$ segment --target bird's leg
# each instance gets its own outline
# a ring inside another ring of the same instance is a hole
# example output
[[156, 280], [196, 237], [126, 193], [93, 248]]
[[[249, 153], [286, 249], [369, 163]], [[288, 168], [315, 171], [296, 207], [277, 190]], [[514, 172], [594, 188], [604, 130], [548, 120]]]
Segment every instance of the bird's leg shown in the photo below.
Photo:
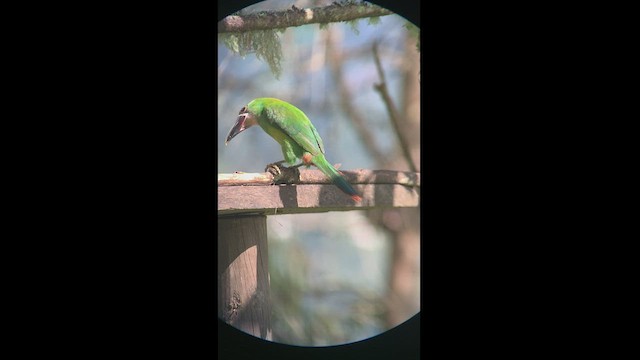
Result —
[[300, 176], [298, 166], [286, 167], [281, 164], [285, 162], [285, 160], [272, 163], [267, 165], [264, 172], [268, 172], [272, 174], [274, 179], [274, 184], [289, 183], [293, 182], [298, 181]]
[[290, 168], [298, 168], [301, 166], [305, 166], [308, 168], [312, 165], [313, 165], [312, 159], [312, 155], [311, 154], [307, 152], [302, 157], [302, 162], [299, 164], [293, 166]]

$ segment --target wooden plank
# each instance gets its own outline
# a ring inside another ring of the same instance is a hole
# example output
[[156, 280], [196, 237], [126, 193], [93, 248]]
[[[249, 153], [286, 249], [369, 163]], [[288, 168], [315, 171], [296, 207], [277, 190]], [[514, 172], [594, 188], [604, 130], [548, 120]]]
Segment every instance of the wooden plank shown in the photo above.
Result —
[[268, 173], [252, 173], [237, 172], [230, 174], [218, 174], [218, 186], [230, 186], [259, 185], [271, 185], [274, 180], [272, 174]]
[[[357, 169], [359, 170], [348, 170], [341, 171], [348, 181], [353, 184], [397, 184], [415, 187], [420, 187], [420, 173], [402, 171]], [[231, 174], [218, 174], [218, 186], [247, 186], [252, 185], [256, 186], [272, 184], [274, 179], [272, 174], [268, 173], [254, 173], [236, 172]], [[295, 184], [330, 184], [331, 182], [321, 171], [313, 169], [299, 170], [299, 177], [289, 182]]]
[[273, 175], [269, 173], [248, 173], [218, 174], [218, 216], [245, 213], [253, 213], [269, 215], [297, 213], [340, 211], [386, 207], [419, 207], [420, 173], [398, 171], [361, 169], [342, 172], [345, 177], [363, 197], [362, 203], [356, 203], [343, 193], [319, 170], [312, 169], [292, 170], [286, 173], [287, 184], [273, 185]]
[[363, 199], [361, 203], [356, 203], [334, 185], [280, 185], [258, 186], [218, 186], [218, 215], [225, 215], [245, 213], [256, 213], [268, 215], [317, 212], [359, 210], [386, 207], [419, 207], [419, 188], [390, 184], [354, 185], [355, 190], [362, 194]]
[[266, 222], [266, 216], [236, 216], [231, 218], [219, 217], [218, 225], [218, 317], [229, 324], [243, 331], [260, 338], [270, 340], [272, 339], [270, 318], [271, 306], [268, 267], [268, 256]]

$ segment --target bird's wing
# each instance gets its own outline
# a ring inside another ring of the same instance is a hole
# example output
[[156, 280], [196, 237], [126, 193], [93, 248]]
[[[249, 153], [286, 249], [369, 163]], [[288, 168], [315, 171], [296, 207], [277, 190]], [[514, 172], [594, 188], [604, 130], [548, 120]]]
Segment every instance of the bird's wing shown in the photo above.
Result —
[[324, 146], [322, 140], [317, 131], [309, 119], [302, 111], [287, 103], [280, 102], [270, 104], [266, 109], [267, 115], [272, 125], [279, 127], [282, 131], [290, 137], [304, 149], [314, 155], [320, 153], [324, 153]]

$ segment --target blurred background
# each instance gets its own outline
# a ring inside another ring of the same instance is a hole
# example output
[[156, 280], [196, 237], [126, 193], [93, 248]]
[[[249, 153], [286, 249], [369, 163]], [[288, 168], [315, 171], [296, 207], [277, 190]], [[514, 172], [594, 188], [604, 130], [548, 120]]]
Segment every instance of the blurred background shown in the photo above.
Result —
[[[323, 140], [328, 161], [347, 171], [360, 168], [410, 171], [411, 167], [402, 152], [385, 104], [374, 86], [382, 81], [376, 67], [373, 48], [376, 44], [389, 94], [399, 114], [399, 128], [408, 145], [416, 171], [420, 171], [420, 64], [418, 29], [399, 15], [386, 15], [373, 20], [363, 19], [348, 23], [332, 23], [322, 27], [317, 24], [289, 28], [274, 34], [283, 54], [279, 73], [271, 68], [263, 55], [240, 51], [222, 34], [218, 34], [218, 173], [263, 172], [266, 165], [283, 159], [279, 144], [258, 127], [243, 132], [225, 146], [224, 140], [242, 107], [256, 97], [276, 97], [291, 103], [305, 112], [315, 126]], [[269, 265], [273, 314], [272, 321], [273, 341], [287, 344], [309, 346], [327, 346], [359, 341], [379, 334], [402, 323], [420, 311], [420, 208], [406, 208], [267, 216]], [[271, 0], [258, 3], [242, 10], [242, 15], [262, 11], [326, 6], [334, 1], [291, 1]]]

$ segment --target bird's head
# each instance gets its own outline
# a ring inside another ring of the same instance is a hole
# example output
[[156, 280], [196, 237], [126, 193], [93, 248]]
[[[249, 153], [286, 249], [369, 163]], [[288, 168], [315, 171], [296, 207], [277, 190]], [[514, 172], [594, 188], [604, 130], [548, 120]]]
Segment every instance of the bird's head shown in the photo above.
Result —
[[239, 114], [235, 123], [229, 132], [227, 136], [225, 141], [225, 145], [233, 138], [237, 135], [245, 130], [250, 127], [257, 124], [256, 116], [251, 112], [249, 110], [247, 106], [244, 106], [239, 112]]

